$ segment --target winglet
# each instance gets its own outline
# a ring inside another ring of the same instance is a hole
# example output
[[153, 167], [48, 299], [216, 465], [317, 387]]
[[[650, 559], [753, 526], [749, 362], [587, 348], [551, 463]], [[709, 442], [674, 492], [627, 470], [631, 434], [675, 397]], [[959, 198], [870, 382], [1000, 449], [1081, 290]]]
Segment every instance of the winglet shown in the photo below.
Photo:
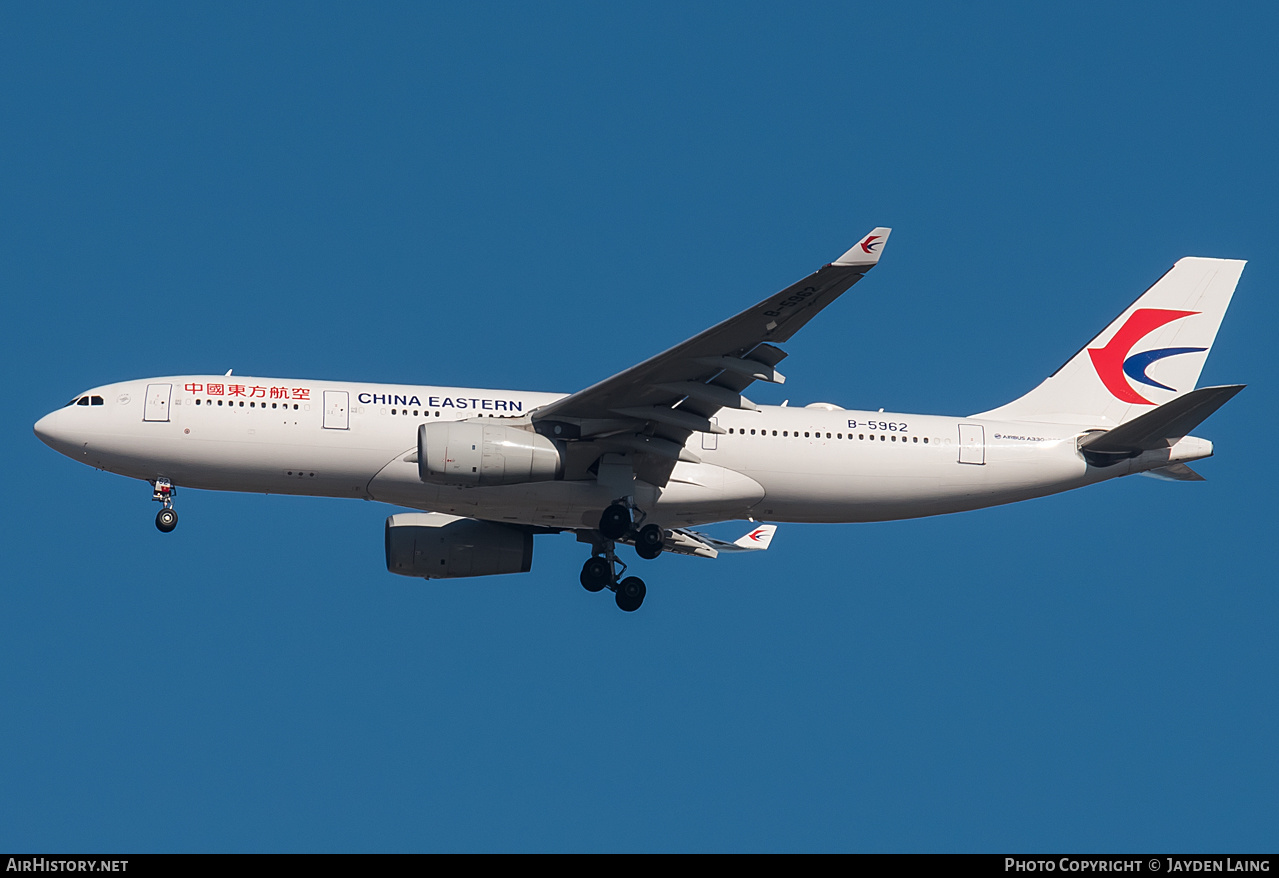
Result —
[[757, 525], [754, 529], [744, 536], [731, 543], [691, 530], [679, 528], [669, 531], [665, 545], [665, 550], [679, 554], [692, 555], [709, 558], [716, 558], [719, 554], [758, 551], [767, 549], [776, 530], [777, 525]]
[[892, 229], [878, 226], [835, 261], [833, 265], [846, 266], [856, 266], [860, 265], [873, 266], [879, 261], [884, 246]]
[[735, 541], [733, 545], [745, 550], [766, 550], [777, 529], [777, 525], [760, 525], [747, 534]]

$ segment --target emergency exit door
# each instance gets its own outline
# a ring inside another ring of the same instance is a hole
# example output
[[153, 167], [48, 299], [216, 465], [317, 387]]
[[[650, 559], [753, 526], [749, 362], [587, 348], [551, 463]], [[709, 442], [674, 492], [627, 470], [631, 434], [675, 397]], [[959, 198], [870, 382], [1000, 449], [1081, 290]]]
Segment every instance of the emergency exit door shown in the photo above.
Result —
[[330, 391], [326, 390], [323, 394], [324, 406], [324, 413], [323, 428], [345, 430], [349, 428], [349, 395], [347, 391]]

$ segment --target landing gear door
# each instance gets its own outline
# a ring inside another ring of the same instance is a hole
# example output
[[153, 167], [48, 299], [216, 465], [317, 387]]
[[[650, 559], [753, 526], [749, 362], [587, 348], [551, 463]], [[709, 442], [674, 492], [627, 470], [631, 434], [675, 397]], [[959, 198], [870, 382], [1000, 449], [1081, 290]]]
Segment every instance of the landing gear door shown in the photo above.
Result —
[[959, 424], [958, 428], [959, 432], [959, 454], [958, 463], [965, 464], [984, 465], [984, 425]]
[[144, 421], [153, 422], [168, 422], [172, 388], [172, 384], [149, 384], [147, 387], [144, 411]]
[[323, 428], [345, 430], [349, 428], [349, 395], [347, 391], [331, 391], [327, 390], [323, 392], [324, 406], [324, 415]]

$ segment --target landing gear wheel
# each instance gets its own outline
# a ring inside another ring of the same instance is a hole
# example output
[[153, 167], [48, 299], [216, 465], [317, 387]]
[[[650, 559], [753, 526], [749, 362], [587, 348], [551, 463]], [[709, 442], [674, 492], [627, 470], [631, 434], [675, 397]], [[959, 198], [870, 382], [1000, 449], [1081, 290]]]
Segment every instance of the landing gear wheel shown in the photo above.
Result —
[[580, 578], [581, 585], [589, 592], [599, 592], [612, 581], [612, 565], [603, 557], [596, 556], [588, 559], [583, 566]]
[[633, 612], [641, 606], [646, 593], [645, 583], [637, 577], [628, 577], [619, 582], [616, 589], [615, 600], [619, 609], [628, 612]]
[[601, 517], [599, 528], [601, 535], [607, 540], [617, 540], [624, 536], [630, 529], [632, 524], [630, 512], [626, 507], [619, 504], [613, 504], [606, 509]]
[[174, 530], [177, 524], [178, 518], [176, 511], [170, 508], [163, 508], [158, 513], [155, 521], [157, 529], [164, 533], [168, 533]]
[[643, 559], [654, 559], [662, 552], [665, 535], [661, 527], [656, 524], [648, 524], [639, 530], [635, 540], [636, 553]]

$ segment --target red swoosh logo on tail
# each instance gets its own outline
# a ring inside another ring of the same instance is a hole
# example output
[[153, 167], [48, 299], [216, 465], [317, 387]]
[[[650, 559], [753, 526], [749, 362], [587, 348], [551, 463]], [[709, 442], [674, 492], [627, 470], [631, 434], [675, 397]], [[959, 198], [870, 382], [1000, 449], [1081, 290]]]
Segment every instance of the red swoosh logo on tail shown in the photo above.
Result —
[[1106, 345], [1098, 349], [1089, 348], [1088, 352], [1098, 375], [1108, 390], [1118, 399], [1125, 402], [1149, 405], [1156, 404], [1138, 394], [1124, 378], [1123, 363], [1131, 349], [1145, 336], [1166, 324], [1200, 312], [1157, 309], [1137, 309]]

